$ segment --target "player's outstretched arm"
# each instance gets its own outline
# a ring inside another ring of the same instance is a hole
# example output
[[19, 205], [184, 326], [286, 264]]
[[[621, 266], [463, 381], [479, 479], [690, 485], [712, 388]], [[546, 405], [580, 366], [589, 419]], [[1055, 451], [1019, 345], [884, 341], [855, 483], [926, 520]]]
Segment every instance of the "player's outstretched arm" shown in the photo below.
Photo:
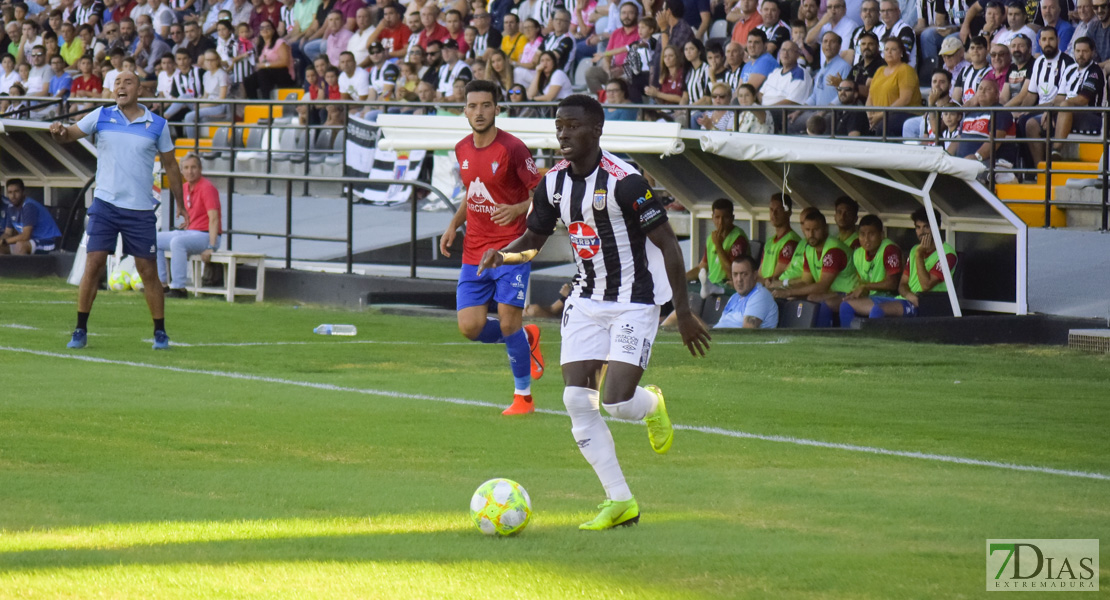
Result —
[[703, 323], [691, 312], [689, 302], [681, 250], [676, 237], [668, 222], [653, 229], [647, 234], [649, 238], [662, 252], [669, 282], [672, 289], [672, 298], [679, 331], [683, 341], [693, 356], [704, 356], [708, 350], [711, 337]]
[[51, 122], [50, 131], [52, 136], [58, 143], [68, 143], [76, 141], [86, 136], [77, 125], [71, 125], [67, 126], [59, 121]]
[[530, 261], [545, 244], [549, 236], [536, 233], [528, 228], [522, 236], [512, 242], [502, 250], [489, 249], [484, 254], [478, 266], [477, 272], [478, 276], [487, 269], [495, 268], [507, 264], [519, 264]]

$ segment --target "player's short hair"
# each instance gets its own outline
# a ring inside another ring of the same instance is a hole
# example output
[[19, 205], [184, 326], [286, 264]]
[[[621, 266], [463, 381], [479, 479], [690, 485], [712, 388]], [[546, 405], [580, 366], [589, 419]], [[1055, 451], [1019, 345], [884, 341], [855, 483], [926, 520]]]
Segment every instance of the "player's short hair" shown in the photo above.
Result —
[[879, 216], [872, 214], [868, 214], [861, 218], [858, 227], [871, 227], [875, 228], [881, 232], [884, 227], [882, 220]]
[[827, 219], [819, 210], [814, 207], [809, 207], [808, 212], [805, 213], [803, 217], [803, 221], [810, 221], [815, 222], [821, 226], [827, 226]]
[[859, 204], [855, 200], [848, 196], [839, 196], [834, 202], [834, 208], [838, 208], [842, 205], [847, 205], [854, 211], [858, 214], [859, 208]]
[[492, 96], [495, 105], [501, 101], [500, 94], [500, 87], [495, 81], [476, 79], [467, 83], [465, 89], [465, 94], [476, 93], [488, 93]]
[[605, 115], [602, 105], [593, 97], [582, 94], [574, 94], [565, 98], [559, 102], [557, 109], [578, 107], [582, 109], [588, 119], [600, 126], [604, 125]]
[[730, 215], [734, 214], [734, 205], [732, 201], [726, 198], [719, 198], [713, 201], [711, 209], [713, 212], [720, 210], [725, 212]]
[[771, 196], [771, 201], [779, 201], [783, 207], [786, 212], [792, 212], [793, 202], [790, 194], [776, 193]]
[[732, 264], [734, 265], [747, 263], [753, 272], [758, 272], [758, 266], [755, 260], [751, 255], [747, 254], [743, 254], [733, 259]]
[[[925, 207], [920, 207], [911, 213], [911, 220], [915, 223], [919, 222], [928, 224], [929, 222], [927, 212]], [[933, 213], [938, 226], [940, 226], [940, 213], [934, 209]]]
[[5, 185], [5, 189], [10, 186], [16, 185], [21, 191], [25, 189], [24, 181], [20, 178], [11, 178], [6, 181]]

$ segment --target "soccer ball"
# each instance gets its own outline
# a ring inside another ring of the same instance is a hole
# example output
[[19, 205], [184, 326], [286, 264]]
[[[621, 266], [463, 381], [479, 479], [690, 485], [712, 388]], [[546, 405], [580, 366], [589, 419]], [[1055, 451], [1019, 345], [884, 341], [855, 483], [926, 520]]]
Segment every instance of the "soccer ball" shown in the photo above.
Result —
[[130, 289], [132, 284], [132, 281], [130, 273], [124, 270], [120, 269], [113, 272], [109, 277], [108, 282], [110, 289], [117, 291], [122, 291]]
[[138, 291], [144, 291], [144, 284], [142, 280], [141, 276], [137, 270], [130, 273], [130, 284], [132, 289]]
[[487, 481], [479, 486], [473, 495], [470, 503], [471, 517], [474, 523], [483, 534], [494, 536], [510, 536], [521, 532], [529, 522], [532, 511], [529, 495], [521, 485], [511, 480], [498, 478]]

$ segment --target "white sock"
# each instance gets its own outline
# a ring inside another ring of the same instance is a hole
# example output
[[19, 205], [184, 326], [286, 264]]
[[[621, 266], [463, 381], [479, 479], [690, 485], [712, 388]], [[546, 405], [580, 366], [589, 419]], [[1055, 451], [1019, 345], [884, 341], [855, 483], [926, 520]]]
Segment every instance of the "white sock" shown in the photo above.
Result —
[[599, 411], [599, 392], [588, 388], [567, 386], [564, 391], [564, 402], [572, 423], [572, 432], [582, 454], [594, 469], [610, 500], [623, 501], [631, 499], [632, 495], [621, 470], [615, 450], [615, 445], [611, 434]]
[[643, 420], [646, 416], [655, 411], [658, 403], [657, 397], [642, 387], [637, 387], [630, 399], [617, 403], [603, 405], [608, 413], [614, 417], [624, 420], [637, 421]]

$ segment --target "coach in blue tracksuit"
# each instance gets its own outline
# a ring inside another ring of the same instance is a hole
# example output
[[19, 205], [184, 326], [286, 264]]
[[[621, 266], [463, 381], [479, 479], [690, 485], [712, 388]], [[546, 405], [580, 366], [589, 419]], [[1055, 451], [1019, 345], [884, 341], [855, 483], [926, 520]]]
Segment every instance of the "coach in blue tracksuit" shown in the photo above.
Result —
[[87, 341], [87, 322], [109, 253], [115, 252], [117, 236], [123, 235], [123, 252], [132, 256], [143, 282], [146, 301], [154, 322], [154, 349], [169, 349], [169, 339], [165, 331], [163, 286], [158, 278], [156, 260], [156, 219], [152, 197], [154, 158], [159, 155], [178, 209], [176, 213], [188, 221], [182, 188], [182, 177], [174, 153], [174, 145], [165, 120], [137, 102], [141, 84], [134, 73], [121, 72], [115, 82], [116, 106], [104, 106], [91, 112], [74, 125], [66, 126], [60, 122], [51, 123], [50, 132], [58, 142], [69, 143], [95, 133], [98, 159], [94, 200], [88, 212], [86, 268], [79, 289], [77, 326], [67, 347], [76, 349], [85, 348]]

